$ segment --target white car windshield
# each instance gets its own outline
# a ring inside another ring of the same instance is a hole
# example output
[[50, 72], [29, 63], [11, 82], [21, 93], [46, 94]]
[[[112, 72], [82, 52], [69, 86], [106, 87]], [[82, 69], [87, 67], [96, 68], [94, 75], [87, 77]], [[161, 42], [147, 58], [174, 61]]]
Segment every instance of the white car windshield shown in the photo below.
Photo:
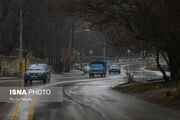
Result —
[[110, 68], [117, 68], [117, 69], [121, 67], [118, 65], [111, 65]]

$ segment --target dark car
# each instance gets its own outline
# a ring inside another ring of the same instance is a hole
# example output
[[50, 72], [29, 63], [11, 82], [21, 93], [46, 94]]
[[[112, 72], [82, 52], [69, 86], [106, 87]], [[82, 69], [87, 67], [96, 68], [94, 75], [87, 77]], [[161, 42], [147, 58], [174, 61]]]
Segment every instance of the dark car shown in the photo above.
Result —
[[94, 61], [96, 62], [91, 62], [90, 65], [89, 75], [90, 77], [94, 77], [94, 75], [101, 75], [101, 77], [106, 76], [107, 66], [107, 62], [101, 61]]
[[119, 64], [112, 64], [111, 66], [110, 64], [109, 70], [109, 74], [114, 73], [115, 73], [115, 72], [120, 74], [121, 72], [121, 68]]
[[30, 67], [26, 68], [26, 73], [25, 71], [24, 79], [25, 83], [28, 83], [28, 81], [31, 82], [34, 80], [41, 80], [45, 83], [48, 81], [50, 81], [51, 75], [50, 71], [47, 66], [46, 64], [34, 64], [30, 65]]

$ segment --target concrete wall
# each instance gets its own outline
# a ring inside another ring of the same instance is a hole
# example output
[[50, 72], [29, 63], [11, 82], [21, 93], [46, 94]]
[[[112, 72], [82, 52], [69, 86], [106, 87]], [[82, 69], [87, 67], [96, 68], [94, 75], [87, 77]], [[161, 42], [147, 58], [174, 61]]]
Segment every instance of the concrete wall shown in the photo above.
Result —
[[19, 61], [17, 57], [18, 56], [7, 56], [9, 57], [3, 56], [1, 54], [0, 59], [0, 76], [15, 76], [19, 75]]
[[[19, 58], [16, 56], [4, 56], [0, 55], [0, 77], [5, 76], [20, 76], [22, 72], [21, 71], [19, 62]], [[41, 59], [30, 56], [28, 57], [26, 57], [23, 69], [28, 66], [35, 63], [45, 63], [45, 61], [41, 60]]]

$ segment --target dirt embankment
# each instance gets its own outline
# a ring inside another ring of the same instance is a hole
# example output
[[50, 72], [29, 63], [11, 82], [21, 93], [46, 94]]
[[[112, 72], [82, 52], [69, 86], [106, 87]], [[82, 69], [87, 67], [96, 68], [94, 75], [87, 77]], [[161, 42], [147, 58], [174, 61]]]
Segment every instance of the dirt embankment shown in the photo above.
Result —
[[178, 109], [180, 110], [180, 82], [171, 82], [173, 81], [165, 83], [164, 82], [158, 83], [133, 83], [121, 85], [114, 87], [114, 89], [121, 92], [125, 92], [133, 95], [141, 99], [166, 107]]

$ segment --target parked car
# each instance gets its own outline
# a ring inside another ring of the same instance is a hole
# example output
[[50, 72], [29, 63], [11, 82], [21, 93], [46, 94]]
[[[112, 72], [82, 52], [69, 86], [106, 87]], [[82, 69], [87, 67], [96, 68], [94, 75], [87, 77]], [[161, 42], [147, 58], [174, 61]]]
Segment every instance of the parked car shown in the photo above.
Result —
[[25, 83], [28, 83], [28, 81], [31, 82], [34, 80], [41, 80], [45, 83], [48, 81], [50, 81], [51, 75], [50, 71], [47, 66], [46, 64], [34, 64], [30, 65], [28, 68], [27, 67], [25, 72], [24, 79]]
[[90, 64], [89, 75], [90, 77], [94, 77], [94, 75], [101, 75], [101, 77], [106, 76], [107, 66], [107, 62], [101, 61], [94, 61], [96, 62], [91, 62]]
[[121, 68], [119, 64], [111, 64], [109, 68], [109, 74], [114, 73], [115, 73], [115, 72], [120, 74], [121, 72]]

